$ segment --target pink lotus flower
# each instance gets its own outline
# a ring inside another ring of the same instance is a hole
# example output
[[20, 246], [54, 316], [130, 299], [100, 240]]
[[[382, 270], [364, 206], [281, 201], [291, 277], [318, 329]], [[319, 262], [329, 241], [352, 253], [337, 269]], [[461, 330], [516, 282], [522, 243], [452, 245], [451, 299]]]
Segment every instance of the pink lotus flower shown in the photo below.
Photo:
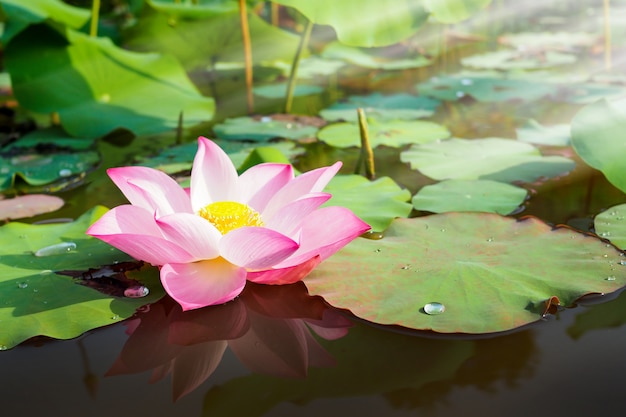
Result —
[[108, 169], [107, 173], [132, 204], [114, 207], [88, 229], [87, 233], [104, 241], [138, 259], [160, 266], [160, 277], [166, 291], [186, 310], [223, 303], [234, 299], [243, 289], [247, 280], [267, 284], [284, 284], [298, 282], [316, 266], [370, 227], [344, 207], [319, 207], [330, 198], [330, 194], [321, 192], [340, 168], [340, 163], [310, 171], [295, 177], [291, 165], [270, 163], [254, 166], [239, 176], [229, 157], [212, 141], [202, 137], [193, 163], [190, 189], [182, 189], [169, 175], [155, 169], [139, 166]]

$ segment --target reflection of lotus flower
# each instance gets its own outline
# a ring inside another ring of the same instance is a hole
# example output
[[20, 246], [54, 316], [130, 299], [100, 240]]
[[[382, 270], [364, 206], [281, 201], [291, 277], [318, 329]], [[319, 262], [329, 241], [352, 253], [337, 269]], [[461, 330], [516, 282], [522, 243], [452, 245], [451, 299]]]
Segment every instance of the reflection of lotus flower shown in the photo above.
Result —
[[193, 164], [190, 190], [185, 190], [163, 172], [145, 167], [126, 167], [107, 170], [109, 175], [131, 203], [111, 209], [86, 232], [137, 258], [161, 267], [161, 280], [167, 292], [186, 310], [227, 302], [240, 294], [247, 280], [268, 284], [284, 284], [299, 281], [318, 264], [370, 228], [347, 209], [340, 207], [317, 208], [330, 198], [330, 194], [321, 192], [340, 167], [340, 163], [310, 171], [295, 178], [291, 165], [267, 163], [254, 166], [239, 176], [229, 158], [217, 145], [205, 138], [200, 138], [198, 151]]
[[314, 338], [312, 331], [328, 340], [337, 339], [347, 334], [351, 322], [325, 304], [319, 297], [309, 297], [303, 284], [274, 287], [250, 284], [240, 298], [231, 303], [185, 313], [169, 299], [164, 299], [150, 306], [149, 311], [128, 322], [130, 337], [107, 375], [131, 374], [152, 370], [151, 382], [157, 381], [171, 373], [174, 398], [177, 399], [192, 391], [215, 371], [228, 346], [245, 366], [255, 372], [283, 377], [305, 377], [309, 366], [333, 366], [335, 361]]

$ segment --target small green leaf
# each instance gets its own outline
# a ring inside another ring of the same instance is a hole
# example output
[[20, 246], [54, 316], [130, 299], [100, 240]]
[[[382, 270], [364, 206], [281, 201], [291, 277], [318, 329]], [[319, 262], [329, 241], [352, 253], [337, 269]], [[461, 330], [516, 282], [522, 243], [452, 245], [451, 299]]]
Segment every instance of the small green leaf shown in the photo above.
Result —
[[436, 184], [425, 186], [413, 197], [412, 202], [415, 209], [437, 213], [458, 211], [475, 212], [488, 212], [506, 215], [516, 210], [525, 200], [527, 193], [525, 189], [499, 182], [487, 180], [447, 180]]
[[[394, 120], [386, 122], [368, 118], [369, 138], [372, 148], [382, 145], [393, 147], [398, 147], [409, 144], [432, 142], [449, 137], [450, 133], [444, 126], [433, 122], [425, 121], [408, 121]], [[318, 139], [332, 146], [341, 148], [350, 147], [360, 147], [360, 133], [358, 123], [338, 123], [329, 125], [321, 129], [318, 133]]]
[[427, 97], [420, 97], [407, 94], [396, 94], [385, 96], [377, 92], [367, 96], [349, 96], [345, 102], [339, 102], [319, 112], [325, 120], [332, 121], [336, 121], [341, 120], [353, 122], [357, 122], [357, 108], [362, 108], [367, 116], [380, 121], [401, 120], [410, 120], [432, 116], [441, 102]]
[[347, 309], [359, 317], [372, 322], [447, 333], [488, 333], [506, 331], [541, 319], [548, 306], [559, 301], [561, 306], [570, 306], [581, 296], [592, 293], [609, 293], [626, 285], [626, 268], [617, 269], [616, 265], [623, 258], [618, 250], [593, 237], [565, 228], [554, 229], [535, 218], [517, 220], [492, 214], [460, 213], [447, 213], [418, 218], [394, 220], [381, 240], [357, 239], [316, 268], [304, 281], [311, 295], [320, 295], [334, 307]]
[[538, 149], [529, 144], [509, 139], [496, 138], [474, 139], [470, 140], [453, 138], [444, 141], [419, 145], [414, 145], [400, 155], [401, 161], [409, 163], [412, 168], [433, 179], [439, 180], [450, 179], [486, 179], [504, 182], [520, 181], [525, 182], [533, 182], [542, 178], [550, 178], [567, 173], [575, 167], [575, 163], [570, 159], [558, 156], [542, 156]]
[[[29, 338], [40, 335], [61, 339], [73, 338], [91, 329], [111, 324], [131, 316], [139, 306], [153, 302], [162, 297], [164, 293], [158, 279], [158, 271], [153, 268], [127, 274], [132, 278], [138, 280], [149, 289], [150, 294], [142, 298], [113, 297], [79, 284], [70, 276], [57, 273], [66, 270], [85, 271], [129, 259], [126, 255], [99, 240], [86, 236], [84, 231], [107, 210], [98, 206], [71, 223], [44, 225], [31, 225], [13, 222], [0, 228], [0, 239], [4, 242], [11, 242], [11, 245], [4, 245], [0, 251], [0, 320], [2, 327], [0, 334], [0, 346], [10, 348]], [[60, 244], [65, 244], [63, 251], [59, 250], [48, 256], [34, 256], [41, 249]]]
[[626, 193], [626, 143], [623, 136], [626, 129], [626, 99], [622, 99], [609, 102], [605, 100], [596, 102], [581, 109], [572, 120], [572, 145], [577, 154], [590, 166], [601, 171], [612, 184]]
[[357, 216], [370, 225], [373, 231], [384, 231], [395, 217], [407, 217], [411, 211], [411, 205], [407, 202], [410, 198], [410, 191], [400, 188], [390, 177], [383, 177], [371, 182], [360, 175], [338, 175], [331, 180], [325, 190], [333, 195], [330, 201], [325, 204], [331, 206], [342, 206], [351, 209]]

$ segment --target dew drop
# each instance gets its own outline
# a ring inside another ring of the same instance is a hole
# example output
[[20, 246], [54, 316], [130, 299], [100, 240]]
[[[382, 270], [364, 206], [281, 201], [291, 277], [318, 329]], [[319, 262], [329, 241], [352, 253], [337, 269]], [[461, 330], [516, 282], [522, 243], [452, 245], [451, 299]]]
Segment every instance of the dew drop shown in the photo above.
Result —
[[400, 268], [403, 270], [408, 270], [412, 267], [408, 264], [403, 266]]
[[62, 177], [68, 177], [72, 175], [72, 171], [69, 169], [61, 169], [59, 172], [59, 176]]
[[17, 284], [18, 288], [19, 288], [23, 289], [28, 287], [28, 283], [26, 282], [20, 282]]
[[461, 98], [465, 96], [465, 93], [462, 91], [457, 91], [456, 93], [456, 97]]
[[378, 240], [382, 239], [384, 235], [380, 232], [368, 231], [361, 235], [362, 237], [373, 240]]
[[471, 79], [461, 79], [461, 84], [464, 85], [471, 85], [473, 84], [473, 80]]
[[134, 286], [127, 288], [124, 292], [124, 296], [128, 298], [141, 298], [146, 296], [149, 294], [149, 290], [147, 287], [143, 286]]
[[447, 229], [443, 228], [439, 230], [442, 232], [445, 232], [446, 230]]
[[5, 345], [0, 345], [0, 351], [8, 350], [8, 347]]
[[604, 279], [607, 281], [615, 281], [616, 279], [616, 277], [614, 276], [608, 276], [608, 277]]
[[626, 266], [626, 261], [624, 260], [622, 260], [617, 263], [622, 266]]
[[46, 270], [44, 270], [40, 271], [40, 275], [49, 275], [53, 273], [53, 271], [48, 269]]
[[494, 238], [493, 237], [489, 237], [487, 240], [487, 242], [493, 242], [494, 240]]
[[120, 316], [119, 318], [119, 315], [115, 314], [117, 315], [114, 315], [110, 318], [113, 320], [119, 320]]
[[69, 252], [77, 248], [75, 242], [63, 242], [61, 243], [45, 247], [38, 250], [34, 253], [35, 256], [40, 257], [58, 255]]
[[382, 249], [378, 248], [374, 250], [374, 252], [379, 253], [382, 251], [380, 250]]
[[265, 123], [271, 122], [272, 120], [272, 118], [268, 116], [264, 116], [260, 118], [260, 122]]
[[429, 315], [435, 315], [442, 314], [445, 310], [445, 306], [442, 304], [438, 302], [431, 302], [426, 304], [423, 308], [425, 313]]
[[607, 237], [611, 235], [610, 232], [606, 231], [607, 232], [601, 232], [599, 235], [602, 237]]

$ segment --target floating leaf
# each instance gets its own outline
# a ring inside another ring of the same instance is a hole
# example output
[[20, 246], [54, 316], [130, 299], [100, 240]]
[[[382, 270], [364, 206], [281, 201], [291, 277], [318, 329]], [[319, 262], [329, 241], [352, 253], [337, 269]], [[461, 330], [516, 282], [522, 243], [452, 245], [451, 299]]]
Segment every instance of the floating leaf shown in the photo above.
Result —
[[462, 59], [461, 63], [466, 66], [483, 69], [511, 70], [516, 69], [530, 69], [545, 68], [574, 63], [577, 59], [576, 55], [550, 51], [543, 53], [538, 52], [528, 53], [516, 50], [502, 50], [500, 51], [492, 52], [470, 56]]
[[568, 84], [561, 86], [559, 93], [554, 96], [555, 100], [578, 104], [590, 104], [602, 99], [619, 99], [626, 96], [626, 86], [600, 83], [577, 83], [573, 84]]
[[[445, 333], [489, 333], [509, 330], [541, 319], [547, 308], [559, 300], [562, 307], [571, 305], [585, 294], [613, 292], [626, 284], [626, 269], [616, 269], [617, 263], [623, 258], [616, 249], [593, 237], [565, 228], [554, 229], [533, 217], [521, 221], [492, 214], [448, 213], [412, 219], [395, 219], [381, 240], [358, 239], [318, 266], [304, 281], [311, 295], [320, 295], [334, 307], [348, 309], [358, 317], [380, 324], [393, 324], [415, 329], [429, 329]], [[427, 314], [437, 311], [432, 303], [441, 303], [440, 314]]]
[[372, 182], [359, 175], [338, 175], [331, 180], [325, 190], [333, 195], [332, 199], [325, 205], [349, 207], [357, 216], [370, 225], [373, 231], [384, 231], [395, 217], [407, 217], [411, 211], [411, 205], [407, 202], [410, 198], [409, 190], [401, 189], [390, 177], [382, 177]]
[[[285, 99], [287, 88], [287, 83], [267, 85], [253, 88], [253, 91], [256, 95], [268, 98], [276, 98]], [[312, 85], [297, 84], [292, 95], [297, 96], [303, 96], [319, 94], [325, 90], [321, 87]]]
[[17, 34], [30, 25], [43, 22], [49, 19], [52, 21], [63, 24], [75, 29], [79, 29], [86, 24], [92, 14], [87, 10], [69, 5], [59, 0], [30, 0], [26, 2], [22, 0], [0, 0], [2, 6], [2, 10], [7, 17], [1, 40], [5, 46]]
[[506, 215], [516, 210], [525, 200], [527, 193], [525, 189], [513, 186], [509, 184], [487, 180], [447, 180], [436, 184], [424, 186], [412, 199], [413, 205], [416, 209], [438, 213], [457, 211], [476, 212], [488, 212]]
[[0, 220], [27, 218], [40, 214], [56, 211], [64, 205], [64, 200], [55, 196], [40, 194], [30, 195], [20, 196], [9, 199], [0, 200]]
[[367, 116], [381, 121], [396, 120], [411, 120], [419, 118], [432, 116], [441, 102], [427, 97], [420, 97], [407, 94], [396, 94], [385, 96], [379, 93], [375, 93], [367, 96], [349, 96], [345, 102], [336, 103], [320, 112], [320, 115], [325, 119], [331, 121], [343, 120], [353, 122], [357, 122], [357, 108], [362, 108]]
[[571, 134], [570, 133], [571, 128], [569, 124], [561, 124], [546, 126], [541, 124], [534, 119], [530, 119], [521, 127], [516, 129], [518, 141], [543, 145], [560, 146], [569, 146]]
[[501, 44], [509, 45], [519, 49], [530, 50], [544, 50], [548, 48], [559, 49], [569, 49], [573, 47], [589, 47], [593, 45], [598, 35], [582, 32], [518, 32], [520, 33], [507, 34], [500, 36], [498, 40]]
[[355, 65], [367, 68], [391, 70], [399, 70], [417, 68], [430, 65], [431, 61], [422, 55], [417, 55], [409, 58], [405, 57], [401, 58], [394, 56], [387, 56], [380, 54], [377, 55], [378, 50], [374, 49], [360, 48], [348, 46], [338, 42], [331, 42], [325, 48], [322, 53], [322, 57], [329, 59], [340, 59]]
[[217, 0], [187, 1], [182, 2], [178, 1], [151, 0], [147, 0], [148, 4], [155, 9], [165, 13], [170, 16], [177, 18], [200, 19], [208, 17], [219, 16], [230, 13], [235, 12], [239, 10], [238, 4], [231, 0]]
[[90, 268], [113, 264], [129, 258], [125, 254], [96, 239], [85, 235], [85, 229], [107, 210], [101, 206], [86, 213], [77, 220], [71, 223], [44, 225], [30, 225], [13, 222], [0, 228], [0, 239], [12, 245], [3, 245], [0, 255], [0, 320], [2, 327], [0, 334], [0, 346], [10, 348], [31, 337], [42, 335], [60, 339], [74, 338], [91, 329], [111, 324], [131, 316], [139, 306], [158, 300], [164, 293], [159, 283], [157, 269], [151, 268], [127, 274], [150, 289], [150, 294], [142, 298], [111, 297], [79, 284], [71, 277], [56, 273], [65, 270], [86, 271]]
[[626, 193], [626, 143], [623, 136], [626, 129], [626, 98], [610, 102], [603, 100], [587, 106], [580, 110], [572, 120], [572, 145], [577, 154], [590, 166], [601, 171], [612, 184]]
[[408, 37], [417, 31], [427, 20], [428, 14], [420, 2], [409, 0], [343, 0], [339, 2], [332, 0], [317, 0], [313, 2], [306, 0], [274, 0], [277, 3], [296, 8], [311, 21], [317, 24], [330, 25], [335, 29], [338, 39], [346, 45], [370, 47], [394, 44]]
[[[368, 122], [369, 140], [372, 148], [382, 145], [393, 147], [399, 147], [407, 144], [426, 143], [449, 137], [450, 133], [444, 126], [433, 122], [425, 121], [408, 121], [394, 120], [386, 122], [368, 118]], [[356, 146], [360, 147], [360, 133], [358, 123], [334, 123], [319, 130], [317, 137], [329, 145], [342, 148]]]
[[[183, 111], [185, 126], [193, 125], [212, 118], [214, 107], [213, 99], [202, 96], [188, 78], [181, 66], [171, 57], [149, 54], [132, 53], [117, 47], [107, 38], [91, 37], [71, 30], [67, 30], [67, 40], [44, 26], [38, 25], [24, 31], [14, 38], [5, 50], [5, 63], [12, 77], [15, 95], [22, 106], [34, 111], [44, 113], [58, 112], [63, 126], [70, 134], [80, 137], [93, 138], [102, 136], [117, 128], [126, 128], [137, 134], [147, 134], [160, 132], [175, 128], [178, 124], [179, 114]], [[42, 56], [47, 58], [42, 66]]]
[[10, 150], [18, 153], [17, 148], [30, 148], [35, 150], [39, 153], [64, 150], [87, 150], [94, 146], [94, 140], [90, 138], [82, 138], [72, 137], [65, 132], [61, 127], [48, 127], [50, 128], [38, 129], [26, 134], [15, 141], [2, 148], [2, 154]]
[[525, 182], [533, 182], [541, 178], [550, 178], [567, 173], [575, 167], [575, 163], [568, 158], [557, 156], [542, 156], [538, 149], [529, 144], [509, 139], [496, 138], [474, 139], [470, 140], [453, 138], [445, 141], [416, 145], [401, 153], [401, 161], [410, 163], [412, 169], [417, 169], [423, 174], [436, 180], [453, 179], [486, 179], [504, 182], [520, 181]]
[[489, 4], [492, 0], [425, 0], [424, 3], [425, 7], [432, 13], [432, 18], [441, 23], [456, 23], [468, 18]]
[[514, 100], [534, 101], [556, 92], [558, 88], [556, 84], [532, 80], [510, 78], [508, 79], [489, 74], [481, 75], [470, 73], [461, 73], [450, 76], [438, 76], [417, 85], [417, 89], [420, 95], [424, 95], [447, 101], [455, 101], [466, 96], [470, 96], [481, 102], [498, 102]]
[[[612, 207], [598, 214], [594, 220], [594, 225], [596, 233], [600, 236], [611, 241], [611, 242], [622, 249], [626, 249], [626, 204], [621, 204]], [[626, 265], [626, 258], [619, 263], [622, 265]]]
[[314, 137], [318, 130], [318, 126], [313, 126], [300, 123], [296, 120], [282, 120], [274, 118], [270, 116], [262, 117], [239, 117], [227, 119], [222, 123], [215, 125], [213, 129], [217, 137], [221, 139], [238, 140], [265, 141], [275, 138], [302, 139]]

